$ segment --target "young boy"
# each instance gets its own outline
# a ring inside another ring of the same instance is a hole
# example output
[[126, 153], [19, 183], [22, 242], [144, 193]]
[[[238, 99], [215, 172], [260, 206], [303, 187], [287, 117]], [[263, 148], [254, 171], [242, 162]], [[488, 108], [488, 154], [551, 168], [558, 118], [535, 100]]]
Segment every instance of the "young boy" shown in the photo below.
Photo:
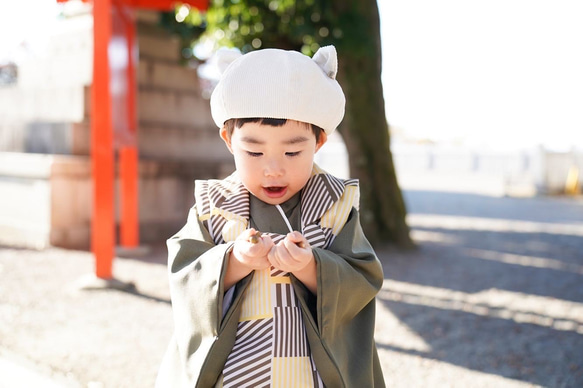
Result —
[[357, 180], [339, 180], [314, 165], [314, 156], [343, 118], [345, 97], [336, 79], [337, 61], [334, 46], [322, 47], [312, 58], [293, 51], [266, 49], [240, 55], [228, 65], [211, 97], [211, 112], [226, 145], [234, 157], [236, 172], [224, 180], [196, 181], [195, 202], [184, 228], [168, 240], [170, 285], [175, 331], [157, 379], [157, 387], [385, 387], [374, 341], [375, 297], [383, 282], [382, 267], [359, 224]]

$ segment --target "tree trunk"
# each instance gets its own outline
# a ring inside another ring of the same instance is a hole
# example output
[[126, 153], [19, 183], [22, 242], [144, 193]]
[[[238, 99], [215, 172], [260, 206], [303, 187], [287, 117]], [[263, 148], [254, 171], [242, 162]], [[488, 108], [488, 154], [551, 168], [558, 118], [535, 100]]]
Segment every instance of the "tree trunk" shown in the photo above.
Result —
[[349, 156], [350, 176], [360, 179], [361, 197], [361, 222], [366, 235], [373, 245], [395, 244], [402, 247], [414, 247], [405, 218], [406, 208], [397, 180], [390, 147], [390, 140], [384, 105], [384, 99], [381, 78], [381, 54], [379, 14], [376, 0], [343, 0], [334, 2], [337, 15], [350, 29], [343, 29], [343, 43], [338, 47], [339, 61], [339, 78], [347, 99], [345, 118], [338, 128], [346, 144]]

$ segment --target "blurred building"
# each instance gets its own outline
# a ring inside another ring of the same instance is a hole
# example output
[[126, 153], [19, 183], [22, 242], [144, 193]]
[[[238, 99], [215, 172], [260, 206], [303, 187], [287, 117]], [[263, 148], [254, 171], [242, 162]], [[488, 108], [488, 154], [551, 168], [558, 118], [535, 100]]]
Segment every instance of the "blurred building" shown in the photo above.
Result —
[[[552, 151], [543, 146], [520, 149], [491, 149], [441, 143], [421, 142], [406, 139], [400, 134], [392, 134], [391, 150], [400, 187], [404, 190], [423, 190], [470, 193], [495, 196], [530, 197], [540, 195], [580, 195], [583, 191], [583, 151], [576, 148], [564, 151]], [[338, 135], [334, 133], [315, 158], [317, 163], [326, 170], [340, 177], [349, 177], [346, 147]]]
[[[80, 249], [89, 249], [92, 205], [90, 150], [90, 106], [93, 46], [91, 9], [87, 7], [65, 15], [57, 24], [57, 30], [48, 37], [44, 55], [31, 57], [18, 63], [0, 67], [0, 243], [41, 248], [50, 245]], [[157, 12], [138, 11], [136, 24], [139, 53], [137, 72], [137, 102], [138, 120], [140, 241], [144, 243], [163, 241], [183, 225], [192, 202], [194, 179], [224, 176], [234, 168], [231, 157], [218, 135], [210, 114], [209, 100], [203, 99], [196, 69], [181, 65], [180, 42], [157, 26]]]
[[434, 143], [420, 144], [395, 141], [392, 147], [395, 164], [401, 186], [410, 189], [430, 189], [438, 191], [453, 191], [470, 192], [498, 196], [507, 196], [526, 197], [538, 195], [548, 195], [581, 194], [583, 181], [580, 174], [583, 170], [583, 152], [575, 148], [563, 152], [549, 150], [543, 146], [520, 149], [505, 150]]

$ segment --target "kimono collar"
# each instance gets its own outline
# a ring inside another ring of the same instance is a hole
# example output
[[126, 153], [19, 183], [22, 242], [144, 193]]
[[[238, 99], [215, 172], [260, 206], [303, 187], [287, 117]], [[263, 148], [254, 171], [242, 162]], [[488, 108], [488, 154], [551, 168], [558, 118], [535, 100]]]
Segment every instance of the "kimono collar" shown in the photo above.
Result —
[[[223, 180], [198, 181], [196, 187], [195, 194], [199, 219], [206, 223], [207, 228], [216, 243], [227, 241], [233, 241], [248, 225], [250, 215], [249, 198], [249, 193], [242, 183], [236, 172]], [[301, 193], [301, 230], [312, 246], [325, 246], [330, 240], [330, 231], [323, 231], [318, 222], [322, 217], [342, 195], [345, 189], [345, 182], [329, 174], [314, 164], [311, 175]]]

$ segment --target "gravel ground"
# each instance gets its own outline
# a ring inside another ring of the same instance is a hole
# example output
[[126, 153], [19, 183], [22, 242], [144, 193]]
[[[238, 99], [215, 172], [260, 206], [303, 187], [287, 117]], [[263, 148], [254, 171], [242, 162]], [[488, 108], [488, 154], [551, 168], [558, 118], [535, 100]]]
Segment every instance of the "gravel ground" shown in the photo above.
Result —
[[[378, 297], [377, 341], [388, 387], [583, 387], [583, 198], [539, 198], [519, 199], [469, 194], [406, 190], [405, 194], [413, 236], [420, 248], [405, 252], [389, 249], [377, 251], [384, 264], [386, 281]], [[0, 387], [151, 387], [172, 329], [171, 312], [166, 276], [164, 248], [161, 244], [142, 257], [118, 257], [113, 270], [118, 280], [134, 283], [135, 289], [128, 291], [105, 290], [81, 291], [77, 285], [93, 270], [92, 255], [86, 252], [52, 249], [37, 251], [0, 247]]]

